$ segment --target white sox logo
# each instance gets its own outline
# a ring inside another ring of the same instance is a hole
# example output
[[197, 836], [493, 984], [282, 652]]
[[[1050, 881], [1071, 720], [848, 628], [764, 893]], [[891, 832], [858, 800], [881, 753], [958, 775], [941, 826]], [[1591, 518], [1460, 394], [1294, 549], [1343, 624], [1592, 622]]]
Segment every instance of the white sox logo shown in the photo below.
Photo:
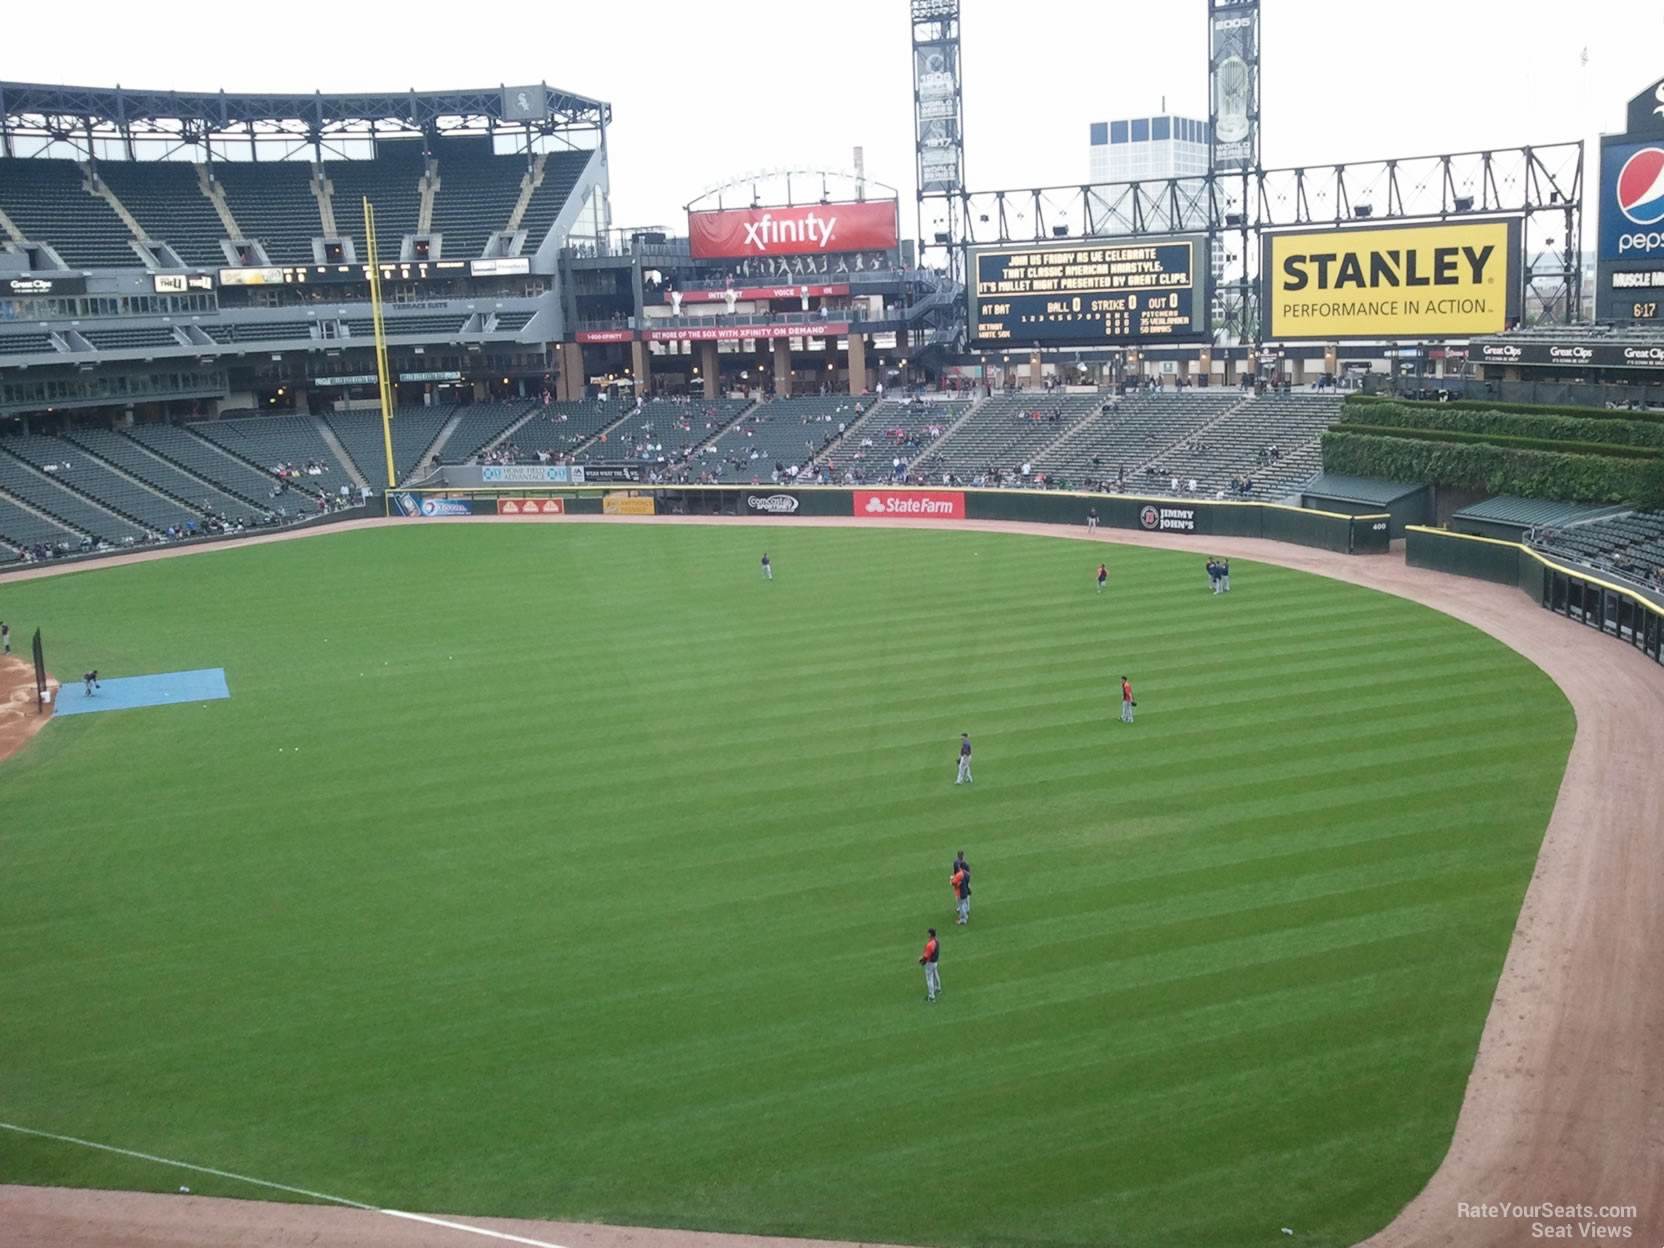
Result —
[[1140, 523], [1145, 530], [1154, 530], [1158, 528], [1160, 521], [1159, 511], [1153, 506], [1145, 506], [1140, 513]]

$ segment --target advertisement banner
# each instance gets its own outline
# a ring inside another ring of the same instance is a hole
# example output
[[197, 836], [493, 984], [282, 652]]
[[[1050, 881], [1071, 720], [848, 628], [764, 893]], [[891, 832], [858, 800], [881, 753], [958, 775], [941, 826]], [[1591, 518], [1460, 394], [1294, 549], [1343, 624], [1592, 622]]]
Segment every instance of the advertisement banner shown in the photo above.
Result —
[[575, 338], [578, 343], [620, 343], [634, 341], [635, 333], [632, 329], [622, 328], [620, 329], [588, 330], [576, 330]]
[[847, 334], [850, 328], [847, 322], [812, 321], [804, 323], [731, 326], [723, 325], [646, 330], [643, 337], [649, 341], [728, 341], [750, 339], [774, 339], [792, 337], [820, 337], [841, 336]]
[[406, 492], [398, 492], [391, 497], [399, 514], [407, 518], [427, 518], [447, 516], [466, 516], [474, 513], [469, 499], [421, 496]]
[[829, 255], [844, 252], [894, 250], [899, 242], [897, 200], [854, 202], [729, 210], [689, 211], [688, 218], [690, 248], [693, 259], [712, 259], [798, 255]]
[[1475, 363], [1501, 366], [1554, 367], [1577, 370], [1593, 368], [1639, 368], [1664, 370], [1664, 346], [1654, 344], [1589, 341], [1552, 343], [1523, 341], [1494, 340], [1473, 343], [1468, 352], [1468, 359]]
[[1275, 341], [1464, 337], [1502, 332], [1519, 313], [1519, 217], [1431, 224], [1292, 231], [1266, 234], [1261, 266], [1265, 288], [1265, 338]]
[[1212, 138], [1212, 167], [1219, 171], [1250, 169], [1256, 164], [1258, 112], [1258, 4], [1253, 0], [1212, 0], [1210, 7], [1210, 126]]
[[9, 277], [0, 280], [0, 294], [18, 297], [82, 294], [86, 292], [87, 285], [85, 276], [80, 274], [49, 274], [31, 273], [26, 275]]
[[1664, 143], [1617, 143], [1602, 145], [1599, 211], [1599, 258], [1604, 261], [1641, 262], [1664, 261]]
[[511, 484], [564, 485], [571, 484], [581, 484], [583, 480], [583, 470], [561, 465], [487, 465], [481, 471], [481, 482], [486, 485]]
[[498, 515], [517, 515], [521, 516], [542, 515], [560, 515], [565, 513], [565, 503], [564, 499], [550, 498], [539, 499], [531, 498], [496, 500], [496, 510]]
[[851, 292], [848, 284], [802, 284], [797, 285], [678, 291], [684, 304], [725, 302], [730, 293], [737, 301], [759, 301], [844, 296]]
[[1177, 507], [1152, 505], [1142, 506], [1139, 515], [1140, 527], [1147, 531], [1163, 531], [1194, 532], [1196, 528], [1196, 509], [1192, 507]]
[[965, 519], [965, 496], [963, 492], [907, 489], [887, 490], [854, 490], [853, 499], [853, 514], [857, 517], [890, 517], [936, 519]]
[[655, 498], [651, 495], [639, 495], [624, 493], [609, 493], [602, 498], [602, 510], [604, 514], [615, 515], [656, 515]]
[[800, 506], [799, 499], [793, 494], [781, 492], [773, 492], [768, 494], [748, 493], [745, 497], [745, 509], [747, 514], [768, 515], [793, 515], [798, 513]]
[[575, 483], [585, 483], [638, 482], [642, 479], [643, 471], [641, 465], [631, 464], [590, 464], [573, 471], [581, 475], [575, 477]]

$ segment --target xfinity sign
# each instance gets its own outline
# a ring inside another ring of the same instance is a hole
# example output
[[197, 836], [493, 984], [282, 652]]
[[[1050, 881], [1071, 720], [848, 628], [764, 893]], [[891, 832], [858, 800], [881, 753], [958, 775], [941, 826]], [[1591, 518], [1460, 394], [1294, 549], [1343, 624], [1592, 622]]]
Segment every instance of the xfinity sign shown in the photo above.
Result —
[[896, 200], [690, 212], [688, 218], [690, 254], [697, 259], [706, 259], [838, 254], [875, 251], [890, 252], [899, 246], [899, 238]]

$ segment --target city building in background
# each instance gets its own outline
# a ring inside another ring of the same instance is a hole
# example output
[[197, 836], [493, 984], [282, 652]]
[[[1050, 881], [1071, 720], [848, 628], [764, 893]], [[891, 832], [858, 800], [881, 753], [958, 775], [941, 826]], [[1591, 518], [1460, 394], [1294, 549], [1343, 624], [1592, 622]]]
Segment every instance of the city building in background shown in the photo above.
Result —
[[1091, 123], [1088, 179], [1093, 182], [1122, 182], [1161, 178], [1205, 175], [1209, 170], [1210, 142], [1207, 122], [1173, 115], [1161, 115]]

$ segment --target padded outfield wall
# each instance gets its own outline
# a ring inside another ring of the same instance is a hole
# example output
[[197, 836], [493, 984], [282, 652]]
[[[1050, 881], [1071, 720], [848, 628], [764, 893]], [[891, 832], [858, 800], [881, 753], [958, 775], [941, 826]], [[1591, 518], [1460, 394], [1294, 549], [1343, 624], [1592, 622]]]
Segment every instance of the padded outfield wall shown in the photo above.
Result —
[[1600, 578], [1591, 570], [1555, 561], [1522, 544], [1486, 537], [1418, 526], [1407, 528], [1406, 555], [1408, 565], [1518, 587], [1546, 609], [1596, 628], [1645, 653], [1655, 661], [1664, 662], [1664, 609], [1632, 588]]
[[1265, 538], [1353, 554], [1384, 553], [1390, 548], [1389, 514], [1351, 515], [1268, 503], [1025, 490], [892, 487], [748, 486], [650, 486], [623, 482], [615, 486], [549, 489], [526, 485], [442, 487], [397, 491], [389, 497], [388, 514], [417, 518], [424, 515], [629, 513], [749, 516], [785, 520], [797, 515], [930, 521], [993, 520], [1084, 526], [1094, 509], [1103, 528], [1227, 537]]

